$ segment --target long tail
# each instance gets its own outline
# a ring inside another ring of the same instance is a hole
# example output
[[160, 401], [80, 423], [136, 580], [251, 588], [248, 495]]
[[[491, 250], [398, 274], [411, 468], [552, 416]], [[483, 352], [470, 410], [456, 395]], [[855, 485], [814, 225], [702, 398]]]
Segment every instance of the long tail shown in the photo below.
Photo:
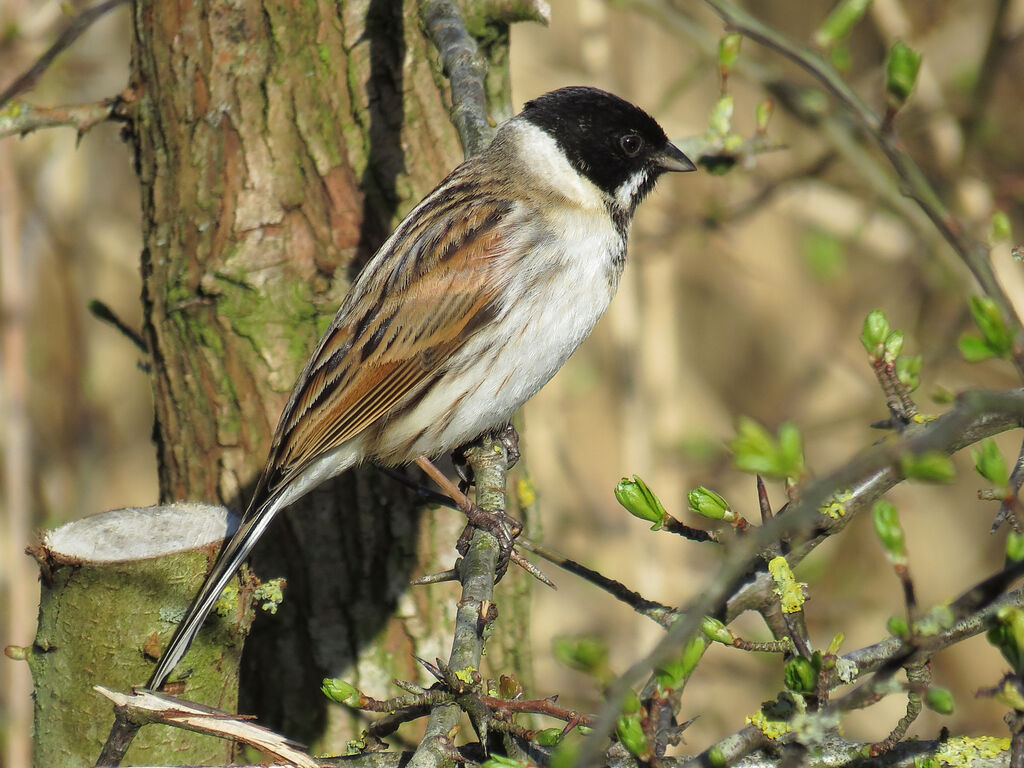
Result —
[[147, 688], [156, 690], [161, 687], [170, 673], [185, 654], [223, 590], [286, 501], [281, 494], [275, 494], [254, 510], [250, 507], [238, 528], [221, 550], [210, 572], [177, 628], [147, 684]]

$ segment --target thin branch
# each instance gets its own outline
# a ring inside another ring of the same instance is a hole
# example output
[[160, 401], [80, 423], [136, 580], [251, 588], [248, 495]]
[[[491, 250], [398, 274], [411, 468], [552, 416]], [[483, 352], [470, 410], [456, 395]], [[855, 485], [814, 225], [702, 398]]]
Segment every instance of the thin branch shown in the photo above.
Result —
[[95, 21], [114, 8], [126, 2], [126, 0], [107, 0], [78, 13], [50, 48], [26, 71], [15, 79], [0, 95], [0, 110], [16, 96], [33, 87], [59, 54], [72, 45]]
[[997, 0], [984, 56], [978, 70], [977, 80], [973, 87], [970, 107], [963, 122], [965, 155], [976, 147], [992, 93], [996, 77], [1003, 73], [1002, 61], [1011, 46], [1012, 38], [1008, 31], [1007, 17], [1011, 6], [1010, 0]]
[[121, 96], [105, 98], [97, 102], [46, 108], [33, 106], [26, 103], [16, 103], [0, 109], [0, 138], [16, 135], [23, 136], [39, 129], [66, 126], [75, 128], [79, 137], [99, 123], [110, 120], [124, 120], [120, 109], [124, 103]]
[[532, 552], [567, 571], [580, 577], [596, 586], [630, 607], [637, 613], [650, 619], [665, 628], [669, 628], [678, 616], [677, 611], [668, 606], [645, 598], [637, 592], [631, 590], [620, 582], [610, 578], [542, 545], [525, 538], [521, 538], [516, 541], [519, 546]]

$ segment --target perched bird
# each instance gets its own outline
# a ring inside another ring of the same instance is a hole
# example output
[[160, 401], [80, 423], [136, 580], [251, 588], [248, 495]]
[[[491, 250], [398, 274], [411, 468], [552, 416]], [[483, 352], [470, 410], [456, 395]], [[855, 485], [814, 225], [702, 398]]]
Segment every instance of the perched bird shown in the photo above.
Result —
[[490, 146], [452, 171], [405, 219], [360, 272], [344, 302], [299, 377], [277, 427], [267, 460], [240, 525], [224, 547], [151, 676], [148, 687], [158, 689], [184, 654], [225, 586], [277, 513], [326, 480], [363, 461], [397, 465], [446, 453], [504, 422], [552, 377], [590, 332], [614, 295], [625, 261], [628, 231], [636, 208], [664, 171], [692, 171], [696, 168], [646, 112], [613, 95], [591, 87], [567, 87], [539, 96], [499, 129]]

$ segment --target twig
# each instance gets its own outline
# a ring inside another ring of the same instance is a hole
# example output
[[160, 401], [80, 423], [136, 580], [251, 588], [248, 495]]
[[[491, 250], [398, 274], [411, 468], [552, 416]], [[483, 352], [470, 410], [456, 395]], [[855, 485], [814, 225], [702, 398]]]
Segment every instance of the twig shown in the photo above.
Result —
[[99, 123], [109, 120], [118, 120], [123, 119], [119, 111], [123, 103], [121, 96], [117, 96], [90, 103], [52, 107], [48, 108], [32, 106], [26, 103], [16, 103], [0, 109], [0, 138], [16, 135], [23, 136], [39, 129], [62, 126], [69, 126], [75, 128], [79, 137]]
[[72, 45], [76, 39], [98, 19], [112, 9], [126, 2], [126, 0], [107, 0], [78, 13], [50, 48], [25, 72], [16, 78], [0, 95], [0, 110], [12, 99], [32, 87], [49, 67], [58, 55]]
[[142, 352], [148, 355], [149, 351], [148, 345], [140, 332], [130, 326], [123, 320], [105, 303], [97, 299], [89, 301], [88, 310], [93, 316], [102, 321], [110, 324], [126, 337]]
[[1009, 49], [1012, 40], [1008, 32], [1007, 17], [1011, 4], [1010, 0], [997, 0], [985, 53], [977, 71], [978, 75], [972, 91], [971, 103], [963, 123], [965, 155], [976, 146], [993, 89], [995, 78], [1004, 71], [1001, 65], [1002, 60]]
[[995, 532], [1005, 520], [1009, 520], [1015, 531], [1020, 532], [1024, 525], [1024, 521], [1019, 520], [1015, 512], [1018, 503], [1020, 490], [1024, 480], [1024, 440], [1022, 443], [1018, 457], [1009, 478], [1007, 492], [1002, 501], [999, 511], [994, 519], [991, 531]]
[[302, 768], [319, 768], [320, 763], [301, 749], [293, 742], [278, 734], [252, 722], [247, 718], [202, 706], [166, 695], [148, 691], [126, 694], [113, 691], [102, 686], [94, 686], [95, 690], [112, 701], [118, 709], [126, 711], [135, 722], [160, 723], [222, 738], [237, 740]]
[[588, 581], [630, 607], [637, 613], [650, 619], [665, 628], [669, 628], [679, 615], [675, 610], [663, 604], [645, 598], [616, 580], [612, 579], [546, 547], [521, 536], [517, 541], [517, 545], [532, 552], [567, 571]]

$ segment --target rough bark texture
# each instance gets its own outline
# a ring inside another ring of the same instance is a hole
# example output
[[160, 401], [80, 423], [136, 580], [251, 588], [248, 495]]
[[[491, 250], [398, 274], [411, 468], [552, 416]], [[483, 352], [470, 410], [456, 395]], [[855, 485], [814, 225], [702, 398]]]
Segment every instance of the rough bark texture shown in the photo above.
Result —
[[[340, 303], [356, 269], [376, 249], [397, 222], [462, 156], [449, 119], [444, 79], [434, 66], [436, 55], [420, 30], [414, 1], [352, 0], [341, 3], [268, 4], [209, 1], [196, 3], [139, 1], [134, 9], [133, 80], [140, 96], [133, 134], [142, 189], [145, 330], [152, 353], [155, 424], [163, 499], [191, 498], [242, 506], [266, 453], [276, 419], [311, 348]], [[262, 578], [287, 577], [286, 601], [274, 619], [260, 617], [246, 647], [240, 708], [297, 740], [334, 749], [358, 725], [337, 707], [329, 715], [317, 688], [323, 675], [343, 675], [372, 695], [388, 695], [392, 676], [422, 679], [410, 653], [433, 659], [446, 644], [450, 592], [440, 586], [410, 594], [405, 586], [413, 571], [449, 566], [460, 520], [447, 510], [418, 533], [420, 512], [406, 490], [371, 471], [353, 472], [322, 488], [280, 518], [254, 553], [253, 567]]]

